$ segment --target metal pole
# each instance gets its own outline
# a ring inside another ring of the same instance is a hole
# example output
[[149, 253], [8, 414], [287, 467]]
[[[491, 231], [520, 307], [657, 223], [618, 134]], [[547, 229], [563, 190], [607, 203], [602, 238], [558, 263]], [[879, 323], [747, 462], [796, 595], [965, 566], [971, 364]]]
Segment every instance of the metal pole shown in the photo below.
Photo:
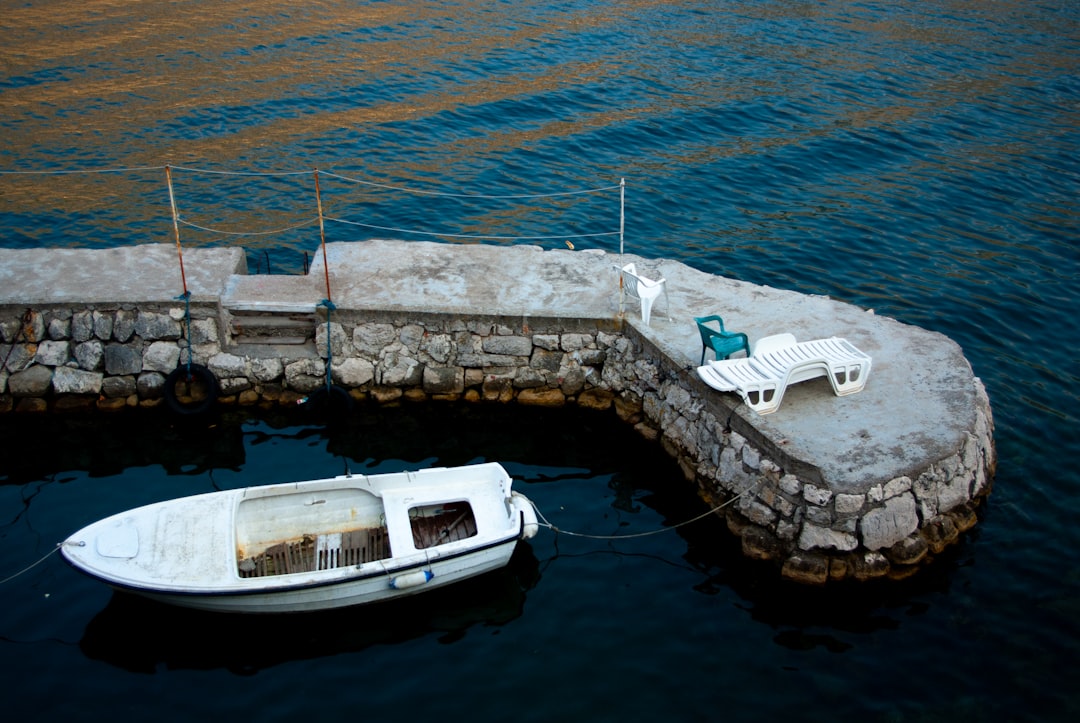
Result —
[[324, 221], [318, 171], [316, 168], [314, 174], [318, 213], [322, 253], [324, 258], [324, 271], [327, 295], [327, 301], [332, 302], [325, 240]]
[[170, 166], [166, 165], [165, 168], [169, 195], [173, 219], [175, 238], [183, 287], [184, 295], [188, 294], [186, 283], [186, 277], [184, 269], [178, 222], [178, 214], [175, 200]]
[[624, 243], [625, 215], [625, 180], [623, 177], [620, 181], [620, 224], [619, 239], [620, 243], [619, 282], [619, 313], [621, 317], [624, 312], [624, 282], [622, 270], [623, 263]]

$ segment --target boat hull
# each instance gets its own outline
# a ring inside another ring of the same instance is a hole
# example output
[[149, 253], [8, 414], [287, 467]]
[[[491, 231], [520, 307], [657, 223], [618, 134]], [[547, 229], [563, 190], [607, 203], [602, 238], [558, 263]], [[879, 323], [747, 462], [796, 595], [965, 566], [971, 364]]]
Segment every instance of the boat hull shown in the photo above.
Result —
[[518, 542], [537, 534], [536, 512], [525, 496], [511, 490], [511, 480], [500, 465], [488, 464], [369, 476], [350, 476], [230, 490], [159, 502], [105, 518], [80, 530], [60, 546], [64, 560], [80, 571], [117, 589], [173, 605], [220, 612], [275, 613], [316, 611], [387, 601], [434, 589], [507, 566]]
[[[113, 588], [172, 605], [215, 612], [270, 614], [320, 611], [387, 601], [419, 594], [505, 567], [508, 563], [518, 542], [516, 537], [487, 550], [474, 552], [460, 559], [442, 561], [413, 568], [403, 568], [374, 576], [367, 575], [353, 579], [292, 589], [222, 593], [176, 593], [110, 584]], [[423, 583], [398, 587], [396, 581], [402, 579], [415, 579], [417, 573], [427, 578]]]

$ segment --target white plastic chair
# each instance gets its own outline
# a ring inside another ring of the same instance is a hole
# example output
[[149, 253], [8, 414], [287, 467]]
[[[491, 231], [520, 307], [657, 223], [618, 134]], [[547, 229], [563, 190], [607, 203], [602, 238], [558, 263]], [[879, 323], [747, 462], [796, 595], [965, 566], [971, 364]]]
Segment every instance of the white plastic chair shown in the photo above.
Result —
[[634, 262], [621, 267], [620, 272], [626, 293], [630, 296], [639, 300], [641, 304], [642, 319], [647, 326], [650, 324], [651, 310], [654, 302], [663, 292], [670, 319], [670, 302], [667, 295], [666, 282], [664, 278], [654, 281], [638, 275]]

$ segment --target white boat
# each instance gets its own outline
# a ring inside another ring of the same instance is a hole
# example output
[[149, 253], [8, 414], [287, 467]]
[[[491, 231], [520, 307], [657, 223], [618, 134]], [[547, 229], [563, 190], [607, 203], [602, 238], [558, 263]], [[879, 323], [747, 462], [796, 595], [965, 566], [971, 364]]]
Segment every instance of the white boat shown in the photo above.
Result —
[[60, 546], [65, 559], [77, 569], [111, 586], [175, 605], [217, 611], [277, 613], [320, 610], [393, 599], [442, 586], [506, 566], [518, 541], [533, 537], [538, 530], [536, 512], [526, 496], [511, 490], [512, 479], [497, 462], [375, 475], [343, 475], [332, 478], [221, 491], [160, 502], [110, 516], [76, 532]]

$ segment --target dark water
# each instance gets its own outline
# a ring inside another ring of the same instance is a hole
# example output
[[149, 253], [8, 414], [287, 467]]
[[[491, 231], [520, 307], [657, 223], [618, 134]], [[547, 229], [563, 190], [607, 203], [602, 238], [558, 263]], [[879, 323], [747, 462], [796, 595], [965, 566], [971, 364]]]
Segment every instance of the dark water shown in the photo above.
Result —
[[[625, 248], [751, 282], [832, 295], [958, 340], [991, 395], [1000, 460], [995, 487], [975, 532], [919, 580], [886, 588], [808, 591], [776, 584], [739, 560], [722, 532], [706, 523], [618, 544], [540, 534], [502, 574], [396, 608], [265, 622], [202, 617], [116, 597], [69, 571], [55, 556], [0, 589], [0, 670], [19, 718], [231, 717], [339, 719], [348, 715], [599, 720], [675, 719], [1067, 720], [1080, 713], [1074, 682], [1080, 650], [1080, 537], [1073, 522], [1080, 484], [1077, 412], [1080, 71], [1080, 5], [1074, 2], [459, 2], [455, 3], [5, 2], [0, 15], [0, 246], [114, 246], [175, 240], [163, 165], [172, 165], [184, 245], [240, 245], [253, 270], [298, 273], [318, 246], [313, 169], [319, 169], [328, 241], [359, 241], [374, 236], [476, 242], [619, 248], [619, 179], [626, 179]], [[305, 420], [228, 419], [206, 432], [115, 421], [51, 434], [6, 420], [0, 469], [0, 533], [13, 574], [87, 520], [135, 503], [213, 488], [338, 472], [344, 457], [365, 470], [492, 459], [506, 462], [524, 490], [562, 528], [602, 534], [651, 530], [696, 515], [696, 505], [663, 483], [679, 477], [666, 459], [608, 421], [574, 415], [504, 420], [495, 410], [407, 410], [332, 432]], [[596, 194], [522, 198], [587, 188]]]

